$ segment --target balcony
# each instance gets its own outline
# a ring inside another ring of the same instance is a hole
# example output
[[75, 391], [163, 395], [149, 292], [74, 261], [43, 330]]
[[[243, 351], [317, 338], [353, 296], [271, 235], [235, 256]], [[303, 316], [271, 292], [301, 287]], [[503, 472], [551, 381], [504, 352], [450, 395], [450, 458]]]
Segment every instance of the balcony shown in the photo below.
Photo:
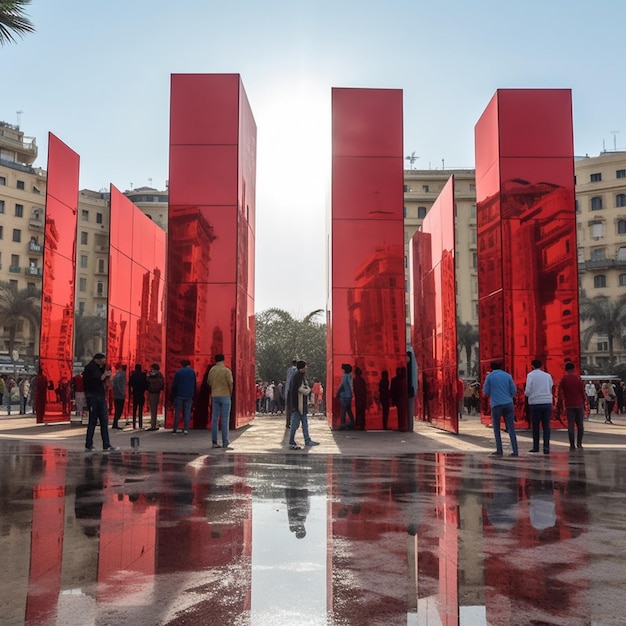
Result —
[[29, 220], [29, 225], [31, 229], [44, 231], [44, 228], [45, 224], [43, 219], [31, 218]]
[[19, 266], [10, 266], [9, 269], [9, 273], [17, 274], [21, 273], [21, 267]]
[[25, 268], [25, 274], [28, 276], [37, 276], [41, 277], [42, 275], [42, 268], [37, 267], [33, 266], [28, 266], [30, 267]]
[[30, 241], [28, 245], [28, 252], [39, 253], [39, 254], [43, 253], [43, 245], [39, 243], [31, 241]]
[[[615, 267], [615, 259], [604, 258], [606, 259], [596, 259], [588, 260], [584, 262], [584, 269], [589, 270], [602, 270], [609, 269]], [[581, 269], [583, 269], [582, 264], [581, 265]]]

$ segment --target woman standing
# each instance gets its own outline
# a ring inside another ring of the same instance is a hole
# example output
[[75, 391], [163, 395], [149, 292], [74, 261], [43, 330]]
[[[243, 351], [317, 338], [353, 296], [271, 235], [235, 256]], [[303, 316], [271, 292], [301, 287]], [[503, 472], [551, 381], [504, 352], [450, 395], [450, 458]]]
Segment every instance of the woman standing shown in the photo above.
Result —
[[[354, 429], [355, 421], [351, 407], [352, 399], [354, 394], [353, 391], [352, 366], [348, 364], [342, 364], [342, 370], [344, 371], [338, 391], [337, 396], [340, 401], [341, 406], [340, 419], [340, 430], [344, 430], [347, 428]], [[350, 419], [350, 425], [346, 425], [346, 413]]]

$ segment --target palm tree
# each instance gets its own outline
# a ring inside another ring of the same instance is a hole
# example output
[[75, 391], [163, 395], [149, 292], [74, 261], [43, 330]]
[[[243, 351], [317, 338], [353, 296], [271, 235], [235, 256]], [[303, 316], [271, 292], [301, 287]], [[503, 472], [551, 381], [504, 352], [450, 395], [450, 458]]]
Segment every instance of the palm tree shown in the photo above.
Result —
[[0, 327], [4, 326], [8, 331], [8, 347], [9, 355], [12, 355], [16, 345], [16, 337], [18, 331], [25, 321], [30, 325], [31, 334], [34, 338], [41, 322], [41, 293], [31, 288], [19, 289], [15, 284], [5, 281], [0, 281]]
[[16, 36], [22, 37], [27, 33], [31, 33], [35, 32], [35, 27], [25, 13], [25, 7], [30, 4], [31, 0], [0, 0], [0, 46], [4, 46], [10, 43], [16, 42]]
[[86, 356], [91, 356], [102, 349], [101, 343], [106, 334], [106, 319], [99, 316], [88, 316], [78, 313], [75, 316], [74, 333], [74, 359], [80, 359]]
[[608, 344], [609, 362], [611, 368], [615, 365], [614, 350], [614, 343], [616, 339], [621, 340], [623, 335], [623, 328], [626, 323], [626, 294], [615, 300], [610, 299], [604, 296], [599, 296], [592, 299], [582, 299], [580, 303], [580, 320], [590, 322], [581, 333], [581, 340], [586, 349], [594, 335], [606, 336]]
[[474, 345], [478, 342], [479, 336], [478, 329], [469, 322], [462, 323], [457, 319], [457, 344], [460, 352], [463, 348], [465, 349], [467, 365], [466, 374], [469, 378], [473, 373], [473, 369], [471, 365], [471, 355]]

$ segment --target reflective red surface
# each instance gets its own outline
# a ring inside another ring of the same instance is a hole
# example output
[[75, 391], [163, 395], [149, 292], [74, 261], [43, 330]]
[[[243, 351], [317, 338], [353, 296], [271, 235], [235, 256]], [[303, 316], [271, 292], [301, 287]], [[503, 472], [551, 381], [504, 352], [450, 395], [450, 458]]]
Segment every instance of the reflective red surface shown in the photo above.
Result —
[[[256, 167], [256, 125], [239, 75], [172, 75], [171, 90], [169, 205], [168, 232], [167, 379], [171, 380], [182, 359], [190, 359], [200, 385], [192, 414], [192, 427], [210, 428], [210, 408], [202, 382], [217, 353], [224, 353], [226, 365], [232, 369], [235, 383], [230, 427], [240, 427], [253, 419], [255, 410], [254, 245]], [[172, 426], [173, 416], [170, 411], [166, 417], [166, 426]]]
[[458, 415], [457, 384], [458, 377], [456, 339], [456, 296], [454, 254], [454, 179], [452, 175], [439, 195], [412, 241], [412, 268], [414, 301], [412, 311], [413, 346], [418, 364], [419, 380], [416, 402], [416, 417], [445, 430], [458, 433]]
[[339, 425], [339, 406], [335, 397], [342, 377], [341, 363], [347, 363], [362, 370], [366, 386], [365, 398], [359, 397], [359, 408], [364, 405], [364, 428], [370, 430], [383, 428], [379, 385], [383, 371], [387, 371], [389, 380], [398, 376], [400, 401], [390, 410], [388, 428], [403, 430], [408, 428], [408, 396], [407, 392], [404, 269], [402, 113], [402, 94], [401, 90], [349, 89], [332, 90], [332, 191], [330, 293], [329, 297], [327, 389], [329, 398], [335, 398], [327, 407], [328, 422], [336, 429]]
[[37, 423], [68, 420], [69, 416], [69, 404], [61, 402], [54, 389], [61, 387], [72, 378], [75, 278], [76, 239], [79, 171], [79, 156], [50, 132], [49, 138], [46, 201], [42, 288], [42, 304], [39, 355], [39, 365], [50, 388], [45, 390], [41, 384], [36, 384]]
[[[492, 360], [500, 360], [513, 376], [520, 392], [516, 401], [516, 420], [520, 425], [529, 426], [526, 403], [522, 393], [531, 360], [539, 358], [556, 382], [562, 377], [565, 360], [579, 362], [578, 288], [571, 99], [570, 90], [498, 90], [476, 126], [476, 168], [478, 248], [479, 312], [481, 376], [483, 381]], [[554, 412], [553, 425], [562, 427], [565, 419]], [[485, 413], [483, 417], [487, 424], [491, 418]]]
[[164, 325], [166, 238], [165, 232], [144, 214], [118, 189], [111, 185], [110, 192], [110, 229], [111, 233], [109, 263], [107, 357], [110, 366], [120, 363], [127, 366], [128, 376], [139, 363], [146, 372], [152, 363], [157, 363], [164, 369], [165, 358]]

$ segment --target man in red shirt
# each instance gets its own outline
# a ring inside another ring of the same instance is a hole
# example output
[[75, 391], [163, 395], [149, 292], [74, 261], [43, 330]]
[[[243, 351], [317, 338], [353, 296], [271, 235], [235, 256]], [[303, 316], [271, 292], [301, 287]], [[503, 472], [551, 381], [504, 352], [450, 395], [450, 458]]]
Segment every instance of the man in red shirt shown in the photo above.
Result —
[[575, 367], [573, 362], [567, 362], [565, 366], [565, 374], [561, 380], [558, 387], [559, 396], [562, 400], [565, 408], [568, 422], [568, 432], [570, 444], [570, 452], [576, 449], [574, 436], [575, 426], [578, 428], [577, 437], [577, 448], [582, 450], [582, 442], [584, 431], [583, 419], [585, 406], [587, 399], [584, 383], [579, 375], [574, 372]]

